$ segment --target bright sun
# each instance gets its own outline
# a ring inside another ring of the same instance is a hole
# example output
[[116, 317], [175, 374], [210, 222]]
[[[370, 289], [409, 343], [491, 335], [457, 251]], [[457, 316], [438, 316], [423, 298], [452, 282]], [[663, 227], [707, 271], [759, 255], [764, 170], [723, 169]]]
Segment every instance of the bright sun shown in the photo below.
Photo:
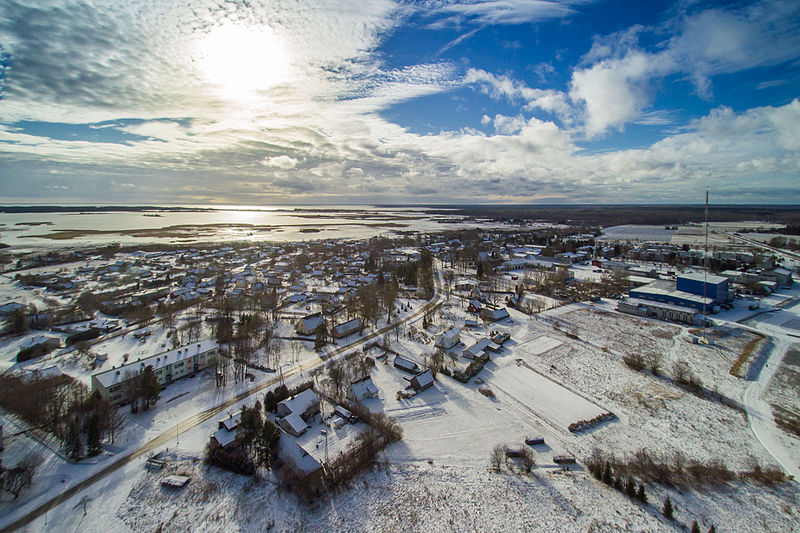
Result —
[[199, 43], [199, 66], [206, 79], [217, 88], [223, 97], [235, 100], [244, 100], [252, 98], [259, 92], [285, 81], [288, 74], [288, 62], [283, 43], [268, 26], [255, 27], [227, 24], [216, 28], [207, 34]]

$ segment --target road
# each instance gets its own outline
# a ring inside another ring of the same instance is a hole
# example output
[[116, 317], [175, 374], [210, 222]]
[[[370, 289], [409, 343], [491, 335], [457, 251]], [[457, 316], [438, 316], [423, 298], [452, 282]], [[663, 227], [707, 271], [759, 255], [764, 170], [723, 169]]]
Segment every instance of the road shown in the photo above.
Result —
[[757, 439], [781, 466], [787, 474], [793, 476], [796, 482], [800, 482], [800, 469], [797, 458], [792, 458], [784, 446], [779, 437], [780, 430], [774, 420], [771, 406], [761, 397], [780, 367], [783, 359], [790, 346], [790, 342], [786, 336], [772, 333], [772, 337], [775, 345], [768, 359], [759, 374], [758, 380], [749, 385], [744, 394], [743, 401], [752, 430]]
[[[178, 423], [176, 428], [171, 428], [126, 455], [121, 455], [118, 459], [86, 478], [76, 483], [52, 498], [0, 529], [0, 533], [19, 530], [32, 521], [103, 478], [135, 460], [150, 453], [175, 438], [176, 433], [182, 433], [193, 428], [246, 399], [278, 383], [281, 378], [275, 377], [226, 401], [219, 405], [192, 416]], [[301, 372], [321, 366], [336, 356], [379, 336], [394, 330], [395, 325], [393, 324], [368, 334], [352, 344], [338, 348], [325, 354], [323, 358], [317, 357], [310, 359], [291, 369], [283, 374], [284, 379]], [[406, 323], [418, 318], [428, 311], [437, 309], [442, 303], [440, 289], [441, 285], [440, 272], [437, 267], [435, 294], [432, 301], [422, 306], [415, 312], [403, 319], [400, 323]]]
[[732, 240], [739, 240], [748, 244], [765, 249], [795, 260], [800, 260], [800, 254], [771, 246], [762, 242], [746, 238], [731, 232], [724, 231], [719, 229], [709, 228], [711, 232], [722, 234], [727, 236]]

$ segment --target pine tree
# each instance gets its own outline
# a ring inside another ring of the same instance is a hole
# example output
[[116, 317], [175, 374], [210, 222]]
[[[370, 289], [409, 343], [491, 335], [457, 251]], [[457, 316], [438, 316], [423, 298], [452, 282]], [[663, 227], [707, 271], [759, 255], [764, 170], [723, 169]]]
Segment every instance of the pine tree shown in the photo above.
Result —
[[83, 454], [83, 444], [77, 420], [74, 417], [68, 424], [66, 440], [66, 448], [68, 456], [73, 460], [77, 460], [81, 458]]
[[714, 525], [712, 524], [709, 529], [708, 533], [716, 533], [716, 530]]
[[483, 278], [484, 272], [484, 268], [483, 263], [481, 260], [478, 264], [477, 269], [477, 277], [480, 278], [478, 279]]
[[664, 502], [663, 509], [663, 514], [667, 519], [672, 520], [674, 515], [674, 511], [671, 499], [667, 496]]
[[694, 520], [691, 529], [691, 533], [701, 533], [700, 528], [696, 520]]
[[146, 410], [150, 408], [151, 404], [155, 404], [159, 398], [161, 388], [152, 366], [148, 365], [142, 372], [141, 381], [141, 394], [145, 402], [144, 406]]
[[99, 418], [97, 414], [92, 414], [89, 418], [87, 424], [87, 452], [89, 456], [97, 456], [102, 450], [100, 439]]
[[606, 461], [605, 468], [603, 474], [603, 482], [610, 486], [613, 484], [613, 479], [610, 461]]
[[635, 498], [636, 496], [636, 486], [632, 477], [628, 477], [625, 489], [625, 494], [631, 498]]
[[644, 504], [647, 504], [647, 497], [645, 491], [644, 485], [643, 484], [639, 484], [638, 490], [636, 496], [639, 501]]

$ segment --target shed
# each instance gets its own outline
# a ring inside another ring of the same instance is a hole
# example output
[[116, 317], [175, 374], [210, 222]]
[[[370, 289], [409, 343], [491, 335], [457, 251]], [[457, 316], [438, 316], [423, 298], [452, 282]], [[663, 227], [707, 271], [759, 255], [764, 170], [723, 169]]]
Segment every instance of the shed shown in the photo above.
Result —
[[363, 329], [363, 323], [360, 318], [356, 318], [349, 321], [338, 325], [333, 328], [332, 332], [333, 338], [342, 338], [352, 334]]
[[413, 373], [417, 373], [419, 369], [417, 364], [399, 355], [395, 357], [395, 358], [393, 363], [395, 367], [406, 372]]
[[415, 391], [419, 392], [425, 390], [433, 385], [434, 379], [432, 372], [428, 369], [416, 375], [409, 380], [409, 384]]

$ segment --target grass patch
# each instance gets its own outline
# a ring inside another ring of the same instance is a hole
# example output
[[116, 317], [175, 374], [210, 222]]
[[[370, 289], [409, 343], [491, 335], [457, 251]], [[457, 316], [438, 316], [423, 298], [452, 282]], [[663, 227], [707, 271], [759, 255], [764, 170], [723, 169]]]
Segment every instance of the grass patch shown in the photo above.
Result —
[[746, 344], [742, 352], [733, 365], [730, 370], [730, 374], [738, 378], [742, 378], [741, 371], [742, 367], [747, 363], [755, 352], [757, 347], [759, 346], [761, 342], [766, 340], [765, 336], [756, 333], [757, 336]]

